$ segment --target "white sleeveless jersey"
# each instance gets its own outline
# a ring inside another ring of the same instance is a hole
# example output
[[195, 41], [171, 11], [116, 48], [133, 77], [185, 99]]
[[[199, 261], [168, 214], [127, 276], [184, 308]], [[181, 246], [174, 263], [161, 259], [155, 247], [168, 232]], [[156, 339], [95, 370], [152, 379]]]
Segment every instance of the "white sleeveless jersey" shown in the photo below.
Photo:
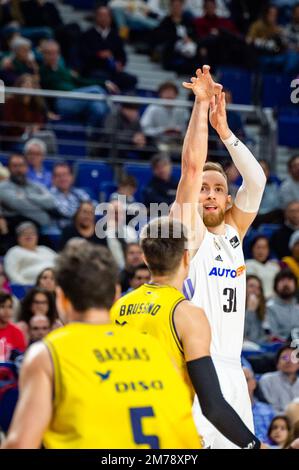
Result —
[[203, 242], [191, 262], [189, 276], [184, 285], [184, 295], [197, 306], [203, 308], [209, 320], [212, 334], [211, 351], [212, 358], [226, 359], [240, 362], [244, 331], [245, 309], [246, 277], [246, 270], [242, 246], [238, 233], [232, 226], [226, 225], [226, 235], [214, 235], [207, 230]]

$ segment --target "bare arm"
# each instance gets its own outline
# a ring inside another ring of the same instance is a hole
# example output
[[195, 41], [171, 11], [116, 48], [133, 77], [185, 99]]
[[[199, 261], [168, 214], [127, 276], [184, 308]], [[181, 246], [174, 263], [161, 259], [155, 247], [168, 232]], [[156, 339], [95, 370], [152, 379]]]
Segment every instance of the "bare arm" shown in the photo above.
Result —
[[20, 395], [10, 428], [6, 439], [2, 447], [4, 449], [26, 449], [40, 448], [43, 435], [50, 421], [52, 413], [52, 376], [53, 372], [49, 354], [46, 347], [43, 343], [37, 343], [31, 346], [26, 354], [22, 367], [19, 381]]
[[266, 178], [262, 168], [247, 147], [237, 138], [233, 134], [229, 128], [227, 122], [225, 95], [223, 92], [219, 97], [211, 100], [210, 119], [211, 124], [217, 132], [225, 145], [236, 167], [243, 178], [243, 182], [237, 194], [233, 205], [226, 215], [226, 222], [235, 227], [242, 239], [243, 238], [257, 214], [261, 201], [266, 182]]
[[222, 87], [214, 82], [210, 74], [210, 70], [209, 66], [203, 66], [203, 73], [199, 68], [196, 72], [196, 77], [191, 78], [191, 83], [184, 83], [185, 87], [192, 90], [195, 95], [195, 101], [191, 117], [184, 141], [182, 153], [181, 178], [177, 190], [176, 199], [171, 211], [172, 216], [182, 221], [188, 231], [189, 246], [190, 254], [194, 256], [204, 237], [205, 229], [199, 210], [199, 199], [202, 183], [202, 178], [203, 168], [207, 157], [208, 143], [208, 114], [209, 104], [213, 96], [220, 93]]
[[211, 337], [210, 326], [203, 310], [194, 306], [191, 302], [186, 301], [180, 303], [175, 310], [174, 319], [176, 329], [183, 346], [185, 358], [189, 375], [196, 393], [203, 413], [208, 420], [226, 437], [239, 447], [244, 448], [260, 448], [260, 442], [245, 425], [236, 412], [223, 397], [216, 371], [210, 356], [210, 347]]

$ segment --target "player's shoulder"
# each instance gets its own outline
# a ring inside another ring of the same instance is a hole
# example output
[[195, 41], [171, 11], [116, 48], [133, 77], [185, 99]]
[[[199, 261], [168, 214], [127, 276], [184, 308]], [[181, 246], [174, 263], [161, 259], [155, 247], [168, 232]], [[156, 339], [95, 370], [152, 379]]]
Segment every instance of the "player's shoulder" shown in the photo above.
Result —
[[206, 321], [206, 317], [205, 313], [203, 309], [197, 306], [191, 301], [185, 299], [177, 305], [175, 309], [175, 321], [181, 321], [185, 322], [188, 318], [192, 320], [193, 321]]
[[24, 359], [22, 365], [22, 372], [26, 374], [30, 374], [35, 373], [41, 370], [48, 371], [51, 373], [51, 363], [49, 353], [46, 346], [45, 342], [41, 341], [37, 341], [37, 342], [29, 346], [25, 354]]

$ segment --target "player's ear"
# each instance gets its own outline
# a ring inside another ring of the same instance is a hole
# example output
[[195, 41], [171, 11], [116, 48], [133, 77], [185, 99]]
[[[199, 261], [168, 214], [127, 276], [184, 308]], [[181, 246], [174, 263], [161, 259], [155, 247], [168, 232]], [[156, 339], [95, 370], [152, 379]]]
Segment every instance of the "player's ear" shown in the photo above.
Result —
[[70, 303], [68, 299], [66, 297], [62, 289], [58, 286], [56, 288], [56, 306], [59, 316], [63, 321], [64, 323], [67, 317], [67, 314], [70, 310]]
[[115, 295], [114, 302], [115, 302], [121, 297], [122, 291], [120, 283], [117, 283], [115, 286]]
[[189, 268], [190, 264], [190, 254], [188, 249], [185, 249], [184, 251], [183, 260], [184, 266], [185, 268]]
[[227, 196], [227, 201], [226, 206], [227, 204], [227, 209], [232, 206], [233, 201], [232, 200], [232, 196], [230, 195]]

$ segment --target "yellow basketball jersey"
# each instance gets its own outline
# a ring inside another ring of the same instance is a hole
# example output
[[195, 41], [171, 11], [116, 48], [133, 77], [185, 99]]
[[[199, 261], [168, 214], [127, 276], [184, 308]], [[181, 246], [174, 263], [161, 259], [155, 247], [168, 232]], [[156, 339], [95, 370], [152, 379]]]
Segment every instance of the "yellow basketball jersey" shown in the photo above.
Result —
[[150, 334], [156, 338], [166, 351], [180, 372], [184, 380], [188, 383], [185, 363], [182, 346], [176, 332], [173, 318], [175, 309], [178, 304], [185, 299], [184, 295], [174, 287], [166, 286], [160, 286], [152, 284], [145, 284], [119, 299], [112, 307], [110, 314], [112, 321], [121, 326], [129, 325], [137, 328], [140, 332]]
[[195, 428], [191, 414], [191, 402], [187, 388], [164, 351], [155, 339], [150, 336], [141, 334], [130, 328], [122, 329], [112, 325], [94, 325], [82, 323], [72, 323], [50, 333], [44, 340], [50, 352], [53, 361], [55, 374], [55, 393], [52, 419], [43, 437], [43, 443], [46, 448], [107, 448], [200, 448], [201, 444]]

